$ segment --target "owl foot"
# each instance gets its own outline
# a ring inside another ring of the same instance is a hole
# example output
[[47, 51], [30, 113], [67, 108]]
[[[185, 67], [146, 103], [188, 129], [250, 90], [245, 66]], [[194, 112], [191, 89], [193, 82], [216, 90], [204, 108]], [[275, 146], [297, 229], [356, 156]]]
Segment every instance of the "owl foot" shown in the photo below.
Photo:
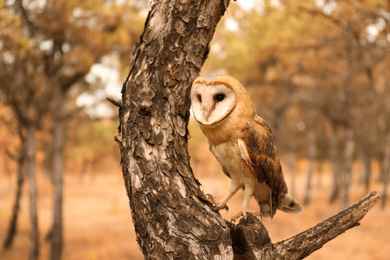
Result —
[[247, 211], [240, 210], [239, 212], [232, 217], [230, 221], [231, 223], [235, 223], [238, 218], [242, 216], [244, 219], [245, 221], [247, 218], [247, 213], [248, 213], [256, 217], [260, 217], [261, 220], [263, 217], [261, 213], [257, 211], [251, 210], [245, 210]]
[[220, 202], [219, 204], [218, 201], [214, 207], [214, 209], [218, 211], [222, 209], [225, 209], [227, 212], [229, 209], [229, 207], [225, 204]]
[[209, 194], [207, 194], [205, 195], [207, 200], [214, 206], [215, 205], [215, 201], [213, 195]]
[[221, 202], [215, 202], [214, 197], [210, 194], [206, 194], [206, 197], [209, 202], [213, 205], [213, 209], [218, 211], [222, 209], [225, 209], [227, 211], [229, 210], [228, 206], [225, 204]]

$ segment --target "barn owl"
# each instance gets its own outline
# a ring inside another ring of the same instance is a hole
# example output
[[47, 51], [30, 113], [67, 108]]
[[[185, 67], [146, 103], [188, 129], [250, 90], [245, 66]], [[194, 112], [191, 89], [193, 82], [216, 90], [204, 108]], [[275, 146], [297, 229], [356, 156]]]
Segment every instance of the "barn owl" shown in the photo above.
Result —
[[[220, 202], [215, 202], [215, 210], [228, 209], [227, 202], [241, 187], [244, 191], [244, 197], [240, 211], [232, 217], [233, 222], [237, 217], [243, 216], [246, 220], [247, 213], [273, 218], [277, 209], [290, 213], [300, 213], [303, 209], [300, 203], [292, 196], [288, 192], [274, 140], [270, 128], [263, 118], [257, 114], [254, 105], [245, 89], [237, 80], [230, 76], [224, 75], [210, 80], [200, 77], [194, 81], [191, 91], [191, 99], [193, 114], [199, 124], [200, 128], [208, 140], [210, 150], [214, 155], [221, 166], [223, 171], [231, 180], [231, 184], [227, 194]], [[248, 202], [253, 195], [260, 208], [260, 212], [248, 209]]]

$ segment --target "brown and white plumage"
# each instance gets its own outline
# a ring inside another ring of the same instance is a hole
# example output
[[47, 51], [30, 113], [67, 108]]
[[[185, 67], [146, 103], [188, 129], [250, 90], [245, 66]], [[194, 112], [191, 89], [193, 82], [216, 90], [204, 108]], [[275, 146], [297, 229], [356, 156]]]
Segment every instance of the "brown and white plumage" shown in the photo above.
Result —
[[199, 124], [200, 128], [207, 138], [210, 146], [210, 150], [216, 157], [224, 172], [231, 180], [231, 185], [227, 194], [222, 200], [215, 205], [215, 209], [219, 210], [226, 207], [226, 203], [240, 187], [244, 189], [244, 200], [240, 212], [234, 218], [242, 214], [246, 219], [246, 213], [257, 213], [248, 209], [249, 199], [253, 196], [259, 204], [260, 212], [263, 217], [273, 217], [277, 209], [291, 213], [299, 213], [304, 209], [288, 192], [274, 140], [269, 125], [256, 112], [253, 104], [246, 90], [237, 80], [230, 76], [225, 75], [209, 80], [200, 77], [194, 81], [191, 92], [192, 109], [195, 117]]

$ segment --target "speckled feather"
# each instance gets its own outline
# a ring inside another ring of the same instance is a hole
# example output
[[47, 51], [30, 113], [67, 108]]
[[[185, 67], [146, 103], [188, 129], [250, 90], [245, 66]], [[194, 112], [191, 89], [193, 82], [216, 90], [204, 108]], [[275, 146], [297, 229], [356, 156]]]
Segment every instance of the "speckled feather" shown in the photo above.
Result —
[[274, 139], [272, 135], [271, 130], [266, 122], [258, 116], [255, 116], [255, 124], [248, 123], [248, 126], [244, 128], [243, 139], [246, 144], [249, 151], [249, 156], [253, 165], [254, 172], [259, 183], [265, 182], [271, 190], [272, 198], [271, 218], [275, 213], [277, 208], [288, 191], [284, 178]]

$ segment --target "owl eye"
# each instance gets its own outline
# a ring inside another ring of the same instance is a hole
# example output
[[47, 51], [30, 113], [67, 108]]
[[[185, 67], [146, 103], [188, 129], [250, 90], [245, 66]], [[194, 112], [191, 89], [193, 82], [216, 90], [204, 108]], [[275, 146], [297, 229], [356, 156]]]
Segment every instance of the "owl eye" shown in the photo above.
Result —
[[201, 104], [202, 101], [202, 99], [201, 95], [197, 95], [198, 100]]
[[214, 96], [214, 100], [218, 102], [222, 101], [223, 99], [224, 101], [225, 95], [223, 94], [217, 94]]

